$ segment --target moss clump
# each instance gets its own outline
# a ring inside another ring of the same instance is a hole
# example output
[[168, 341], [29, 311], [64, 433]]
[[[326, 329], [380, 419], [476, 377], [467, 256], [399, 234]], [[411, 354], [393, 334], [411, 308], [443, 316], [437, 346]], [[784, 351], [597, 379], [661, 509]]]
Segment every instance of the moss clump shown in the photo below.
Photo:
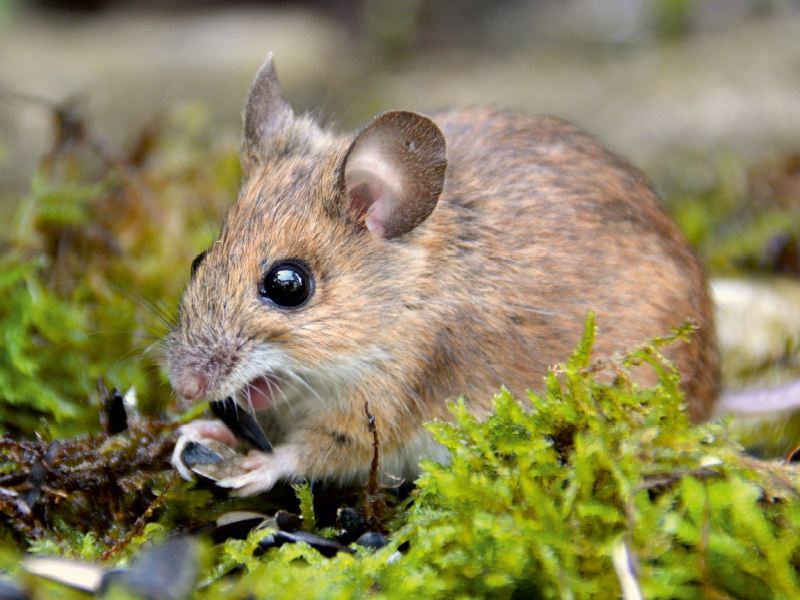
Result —
[[[272, 550], [262, 557], [254, 553], [260, 534], [252, 534], [247, 541], [228, 541], [219, 551], [216, 575], [237, 563], [247, 566], [241, 580], [216, 580], [206, 593], [209, 598], [387, 597], [534, 598], [619, 598], [623, 573], [614, 569], [612, 554], [629, 556], [633, 580], [646, 598], [794, 598], [800, 595], [797, 570], [800, 563], [800, 517], [796, 471], [792, 468], [749, 459], [720, 423], [697, 426], [688, 423], [674, 370], [655, 349], [672, 338], [645, 345], [615, 363], [620, 373], [613, 385], [598, 381], [588, 359], [594, 330], [591, 321], [583, 344], [568, 363], [551, 371], [545, 394], [531, 396], [534, 409], [528, 413], [505, 391], [495, 398], [495, 415], [478, 423], [459, 402], [451, 407], [456, 422], [430, 424], [431, 431], [452, 453], [448, 466], [426, 462], [406, 521], [391, 534], [392, 545], [373, 554], [341, 555], [327, 560], [308, 547], [293, 545]], [[650, 389], [639, 388], [624, 376], [624, 365], [645, 361], [659, 371], [660, 384]], [[686, 328], [673, 337], [686, 336]]]
[[63, 401], [64, 397], [75, 393], [77, 388], [86, 395], [89, 391], [84, 383], [76, 386], [73, 374], [92, 371], [84, 353], [75, 350], [84, 334], [82, 314], [76, 307], [63, 303], [41, 284], [43, 265], [41, 259], [15, 260], [5, 255], [0, 257], [0, 293], [4, 297], [0, 308], [0, 328], [3, 340], [0, 351], [0, 428], [7, 431], [32, 432], [41, 427], [40, 417], [47, 417], [58, 422], [78, 420], [82, 411], [76, 403]]

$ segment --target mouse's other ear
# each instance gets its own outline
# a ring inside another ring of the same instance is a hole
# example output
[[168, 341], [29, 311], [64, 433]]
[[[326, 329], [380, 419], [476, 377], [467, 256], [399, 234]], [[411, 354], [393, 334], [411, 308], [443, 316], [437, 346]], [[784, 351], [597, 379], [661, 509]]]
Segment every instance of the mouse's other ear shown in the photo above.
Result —
[[387, 239], [391, 239], [411, 231], [428, 217], [434, 209], [444, 186], [447, 161], [446, 139], [438, 126], [428, 117], [410, 111], [391, 111], [374, 118], [356, 138], [346, 153], [341, 172], [343, 186], [349, 206], [349, 214], [369, 229], [373, 234]]
[[283, 97], [276, 75], [272, 53], [271, 52], [257, 74], [248, 96], [245, 112], [245, 119], [243, 153], [244, 157], [256, 159], [265, 152], [274, 136], [293, 119], [293, 111]]

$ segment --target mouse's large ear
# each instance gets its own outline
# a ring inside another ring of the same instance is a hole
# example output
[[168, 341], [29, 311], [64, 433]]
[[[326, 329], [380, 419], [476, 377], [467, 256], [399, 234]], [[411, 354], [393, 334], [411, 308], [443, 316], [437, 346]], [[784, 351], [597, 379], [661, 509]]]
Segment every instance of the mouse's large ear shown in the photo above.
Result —
[[293, 111], [283, 97], [276, 75], [272, 53], [270, 53], [267, 59], [260, 69], [249, 92], [245, 112], [243, 156], [255, 159], [263, 154], [276, 133], [293, 119]]
[[391, 111], [374, 118], [356, 138], [347, 152], [342, 168], [343, 186], [349, 202], [349, 213], [376, 235], [389, 239], [394, 238], [410, 231], [424, 221], [434, 209], [444, 186], [447, 161], [446, 139], [438, 126], [428, 117], [410, 111]]

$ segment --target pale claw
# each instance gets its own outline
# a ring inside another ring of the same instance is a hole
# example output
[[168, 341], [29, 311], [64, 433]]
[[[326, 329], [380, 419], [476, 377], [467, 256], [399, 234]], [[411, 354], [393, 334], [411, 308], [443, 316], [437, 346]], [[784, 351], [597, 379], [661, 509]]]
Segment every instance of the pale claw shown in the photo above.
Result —
[[243, 497], [250, 496], [269, 491], [277, 483], [277, 478], [268, 473], [263, 473], [259, 471], [252, 471], [244, 475], [233, 477], [223, 479], [217, 482], [218, 486], [231, 489], [231, 494], [237, 496]]
[[186, 466], [181, 457], [187, 444], [196, 441], [189, 435], [180, 435], [173, 451], [170, 462], [174, 468], [178, 471], [182, 478], [191, 481], [196, 480], [190, 469]]

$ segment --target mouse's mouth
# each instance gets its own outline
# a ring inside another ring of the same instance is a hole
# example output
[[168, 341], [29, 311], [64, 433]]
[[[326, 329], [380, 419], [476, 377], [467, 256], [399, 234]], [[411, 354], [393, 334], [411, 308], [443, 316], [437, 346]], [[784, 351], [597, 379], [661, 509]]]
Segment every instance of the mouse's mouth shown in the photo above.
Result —
[[266, 375], [252, 380], [239, 391], [236, 398], [239, 405], [249, 409], [258, 410], [262, 410], [268, 408], [274, 404], [276, 396], [279, 392], [280, 380], [277, 376], [270, 375]]

